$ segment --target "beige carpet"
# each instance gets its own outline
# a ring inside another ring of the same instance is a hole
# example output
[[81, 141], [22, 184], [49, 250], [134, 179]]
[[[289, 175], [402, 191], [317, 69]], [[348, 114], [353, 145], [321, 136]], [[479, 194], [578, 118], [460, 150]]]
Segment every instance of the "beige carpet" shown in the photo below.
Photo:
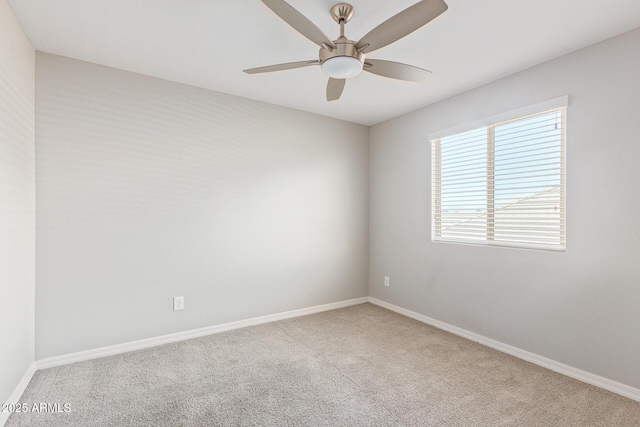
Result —
[[12, 414], [7, 426], [389, 426], [640, 426], [640, 403], [557, 374], [370, 304], [362, 305], [229, 332], [158, 347], [37, 372], [25, 392], [22, 403], [69, 403], [71, 412]]

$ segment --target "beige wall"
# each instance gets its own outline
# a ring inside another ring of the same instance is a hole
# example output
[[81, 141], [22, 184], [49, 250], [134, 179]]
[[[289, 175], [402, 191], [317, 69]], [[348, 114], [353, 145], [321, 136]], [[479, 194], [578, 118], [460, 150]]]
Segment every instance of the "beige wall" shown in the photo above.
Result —
[[[376, 126], [370, 129], [370, 295], [413, 311], [560, 362], [635, 387], [640, 387], [640, 335], [637, 330], [640, 323], [640, 162], [640, 30], [635, 30]], [[563, 95], [570, 95], [567, 128], [567, 251], [562, 253], [436, 243], [430, 242], [430, 146], [426, 134]], [[391, 287], [383, 287], [383, 276], [391, 277]]]
[[[368, 277], [368, 127], [38, 52], [36, 64], [37, 100], [37, 230], [36, 355], [39, 359], [274, 313], [366, 296]], [[172, 312], [172, 296], [185, 296], [185, 311]]]
[[21, 29], [5, 0], [0, 0], [0, 299], [1, 303], [0, 318], [0, 403], [6, 402], [34, 359], [34, 312], [35, 200], [34, 141], [34, 69], [35, 51]]

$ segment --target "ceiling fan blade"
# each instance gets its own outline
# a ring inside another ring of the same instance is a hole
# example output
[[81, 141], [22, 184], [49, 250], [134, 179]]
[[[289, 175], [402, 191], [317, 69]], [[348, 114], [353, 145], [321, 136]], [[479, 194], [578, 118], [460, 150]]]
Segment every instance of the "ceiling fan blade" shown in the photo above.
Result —
[[327, 101], [333, 101], [339, 99], [345, 87], [346, 79], [340, 79], [330, 78], [327, 85], [326, 93]]
[[448, 7], [444, 0], [422, 0], [399, 13], [382, 23], [368, 33], [356, 44], [356, 48], [363, 53], [372, 52], [388, 45], [404, 37], [430, 22], [448, 9]]
[[243, 70], [245, 73], [250, 74], [266, 73], [271, 72], [300, 68], [315, 65], [319, 65], [319, 60], [310, 60], [308, 61], [303, 61], [287, 63], [272, 65]]
[[316, 25], [294, 8], [283, 0], [262, 0], [262, 2], [288, 24], [304, 36], [316, 44], [321, 47], [325, 44], [331, 47], [335, 47], [333, 43]]
[[363, 70], [367, 72], [389, 78], [420, 83], [426, 82], [432, 74], [430, 71], [417, 67], [406, 64], [383, 60], [367, 59]]

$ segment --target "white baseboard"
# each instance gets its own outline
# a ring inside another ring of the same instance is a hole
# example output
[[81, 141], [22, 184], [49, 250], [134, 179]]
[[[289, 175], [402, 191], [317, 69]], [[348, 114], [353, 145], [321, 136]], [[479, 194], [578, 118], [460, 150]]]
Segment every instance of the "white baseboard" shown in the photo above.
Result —
[[37, 369], [44, 369], [128, 352], [194, 338], [261, 324], [327, 311], [365, 303], [368, 302], [368, 296], [354, 299], [333, 303], [268, 315], [187, 331], [151, 338], [120, 344], [38, 360], [36, 364]]
[[[21, 379], [8, 399], [5, 403], [9, 404], [14, 403], [19, 403], [21, 397], [30, 381], [37, 370], [35, 362], [32, 362], [29, 366]], [[0, 412], [0, 427], [4, 426], [9, 417], [11, 413], [9, 412]]]
[[494, 349], [529, 362], [578, 380], [612, 392], [636, 401], [640, 401], [640, 389], [636, 388], [599, 376], [570, 366], [503, 343], [446, 323], [372, 297], [368, 297], [369, 302], [411, 318]]
[[[233, 322], [167, 335], [85, 351], [39, 360], [32, 364], [27, 371], [11, 396], [9, 402], [18, 401], [31, 378], [37, 369], [44, 369], [107, 356], [119, 354], [165, 344], [261, 324], [352, 306], [368, 302], [390, 310], [502, 352], [578, 380], [615, 393], [636, 401], [640, 401], [640, 389], [629, 386], [570, 366], [486, 337], [372, 297], [363, 297], [354, 299], [279, 313]], [[0, 414], [0, 427], [4, 425], [9, 414]]]

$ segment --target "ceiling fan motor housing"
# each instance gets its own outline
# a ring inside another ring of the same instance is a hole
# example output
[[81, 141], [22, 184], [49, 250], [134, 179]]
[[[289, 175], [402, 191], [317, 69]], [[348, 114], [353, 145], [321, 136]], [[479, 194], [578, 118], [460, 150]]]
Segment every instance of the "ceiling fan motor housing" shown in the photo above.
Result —
[[333, 42], [335, 47], [332, 51], [324, 47], [320, 48], [319, 57], [323, 72], [333, 78], [346, 78], [353, 77], [361, 72], [364, 64], [365, 55], [357, 50], [355, 46], [356, 42], [349, 40], [346, 37], [342, 36]]

